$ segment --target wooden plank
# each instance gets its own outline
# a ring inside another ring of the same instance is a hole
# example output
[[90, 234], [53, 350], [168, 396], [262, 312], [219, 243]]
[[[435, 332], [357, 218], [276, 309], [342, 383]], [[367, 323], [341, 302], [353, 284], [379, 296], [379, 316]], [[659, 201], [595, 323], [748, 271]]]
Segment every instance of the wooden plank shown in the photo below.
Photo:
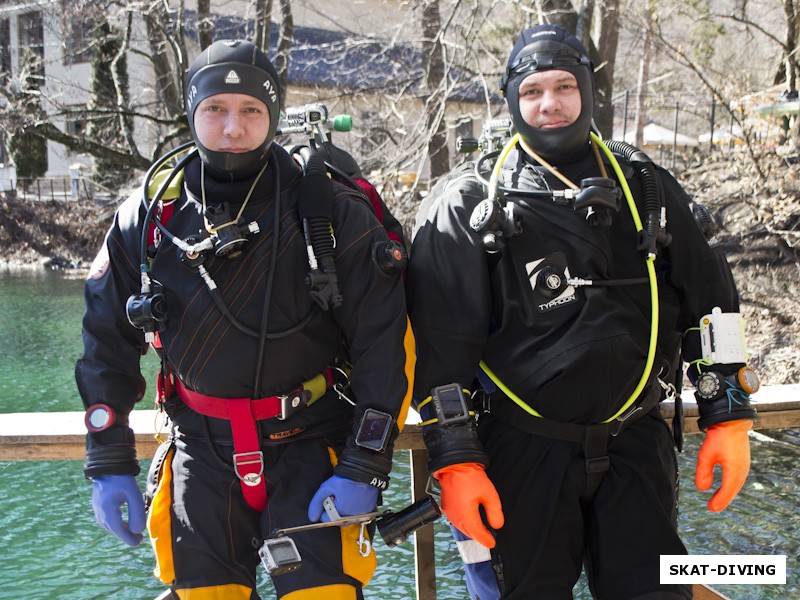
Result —
[[693, 584], [693, 594], [694, 600], [730, 600], [730, 598], [703, 584]]
[[[0, 461], [37, 460], [83, 460], [85, 452], [85, 427], [82, 412], [49, 412], [45, 413], [7, 413], [0, 415]], [[152, 457], [159, 443], [156, 438], [157, 432], [165, 439], [168, 433], [163, 416], [154, 410], [138, 409], [131, 413], [129, 420], [135, 435], [138, 457]], [[417, 426], [420, 417], [414, 412], [409, 410], [409, 417], [403, 430], [398, 437], [395, 447], [399, 449], [424, 450], [425, 446]]]
[[[0, 418], [0, 461], [33, 460], [83, 460], [85, 447], [85, 429], [82, 412], [50, 412], [46, 413], [5, 413]], [[780, 386], [766, 386], [753, 396], [753, 403], [759, 414], [755, 429], [769, 429], [793, 427], [800, 427], [800, 383]], [[138, 456], [143, 457], [152, 456], [158, 444], [155, 435], [160, 431], [164, 438], [167, 433], [162, 417], [155, 410], [137, 409], [130, 414], [130, 422], [135, 433]], [[396, 449], [425, 450], [424, 444], [418, 427], [419, 417], [416, 412], [410, 411], [404, 428], [396, 442]], [[690, 389], [683, 393], [684, 415], [684, 428], [686, 433], [698, 433], [696, 423], [697, 407]], [[661, 405], [662, 413], [669, 423], [674, 413], [674, 404], [664, 401]]]
[[[83, 460], [85, 450], [85, 429], [82, 412], [52, 412], [48, 413], [5, 413], [0, 420], [0, 461], [37, 460]], [[752, 398], [759, 413], [756, 429], [800, 427], [800, 385], [791, 385], [766, 387]], [[416, 426], [420, 417], [411, 410], [408, 419], [394, 446], [398, 449], [411, 449], [412, 495], [415, 500], [424, 493], [427, 480], [427, 455], [420, 431]], [[414, 537], [417, 596], [418, 600], [435, 600], [436, 593], [433, 527], [427, 526], [417, 531]], [[137, 452], [140, 457], [152, 456], [158, 444], [157, 433], [166, 438], [167, 432], [162, 415], [153, 410], [139, 409], [130, 414], [130, 422], [135, 433]], [[697, 407], [690, 390], [684, 393], [684, 427], [687, 433], [697, 432], [696, 422]], [[729, 600], [727, 597], [704, 585], [693, 585], [695, 600]], [[674, 405], [665, 401], [661, 406], [662, 412], [669, 422], [674, 414]]]

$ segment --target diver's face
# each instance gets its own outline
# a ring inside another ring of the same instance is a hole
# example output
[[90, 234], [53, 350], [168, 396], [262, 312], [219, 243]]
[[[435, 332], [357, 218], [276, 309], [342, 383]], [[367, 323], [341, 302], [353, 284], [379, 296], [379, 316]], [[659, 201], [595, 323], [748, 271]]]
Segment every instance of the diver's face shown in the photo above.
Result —
[[531, 73], [523, 80], [519, 88], [519, 108], [522, 118], [532, 127], [540, 129], [553, 129], [563, 127], [574, 123], [580, 115], [581, 109], [581, 96], [576, 77], [567, 71], [557, 70], [548, 70]]
[[214, 95], [204, 99], [196, 108], [194, 114], [195, 131], [200, 144], [209, 150], [218, 152], [243, 153], [257, 149], [263, 144], [269, 132], [270, 122], [269, 112], [265, 103], [247, 94], [229, 93]]

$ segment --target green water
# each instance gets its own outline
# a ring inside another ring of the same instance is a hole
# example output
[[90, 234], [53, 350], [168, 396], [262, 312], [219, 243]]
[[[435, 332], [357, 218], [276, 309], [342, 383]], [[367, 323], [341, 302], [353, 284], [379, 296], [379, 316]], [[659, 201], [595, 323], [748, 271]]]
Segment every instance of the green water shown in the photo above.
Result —
[[[91, 487], [83, 477], [79, 460], [54, 462], [0, 462], [0, 600], [134, 600], [155, 598], [164, 589], [151, 574], [153, 566], [149, 546], [130, 549], [95, 524], [90, 507]], [[696, 491], [691, 483], [699, 436], [688, 437], [686, 449], [681, 457], [681, 531], [691, 554], [787, 554], [787, 585], [714, 586], [733, 600], [760, 600], [800, 598], [800, 572], [797, 558], [800, 547], [800, 466], [800, 434], [793, 431], [773, 431], [753, 439], [753, 467], [746, 486], [731, 507], [721, 514], [710, 514], [705, 507], [707, 496]], [[0, 413], [19, 412], [82, 410], [73, 379], [74, 363], [81, 353], [80, 322], [83, 310], [82, 281], [51, 273], [15, 275], [0, 272]], [[415, 598], [412, 543], [389, 549], [377, 540], [379, 567], [364, 596], [368, 599], [402, 600]], [[459, 600], [467, 598], [458, 555], [444, 522], [435, 523], [438, 599]], [[397, 452], [392, 485], [385, 497], [386, 507], [397, 510], [409, 503], [410, 476], [407, 451]], [[263, 574], [258, 589], [265, 599], [272, 597], [270, 580]], [[590, 598], [582, 581], [576, 587], [576, 599]], [[151, 355], [145, 359], [145, 371], [155, 373], [156, 362]]]

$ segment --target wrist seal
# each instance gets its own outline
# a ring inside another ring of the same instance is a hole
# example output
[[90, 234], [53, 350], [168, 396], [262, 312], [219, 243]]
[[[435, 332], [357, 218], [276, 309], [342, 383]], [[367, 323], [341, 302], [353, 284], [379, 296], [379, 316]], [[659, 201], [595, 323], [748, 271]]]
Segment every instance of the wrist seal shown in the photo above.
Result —
[[389, 476], [392, 466], [393, 445], [399, 431], [391, 415], [372, 409], [366, 409], [361, 419], [357, 418], [350, 436], [334, 470], [334, 474], [384, 490], [388, 487]]
[[339, 461], [334, 469], [334, 474], [384, 490], [388, 488], [390, 478], [388, 474], [392, 467], [391, 453], [376, 453], [349, 445], [343, 452]]
[[695, 396], [697, 401], [699, 415], [698, 426], [702, 431], [715, 424], [732, 420], [756, 418], [756, 410], [751, 406], [750, 395], [759, 389], [760, 383], [756, 374], [750, 367], [744, 366], [732, 374], [728, 375], [712, 370], [703, 372], [697, 375]]
[[130, 475], [137, 476], [140, 472], [140, 467], [136, 455], [135, 446], [101, 446], [87, 449], [84, 470], [84, 476], [88, 479], [104, 475]]
[[429, 453], [428, 471], [433, 473], [444, 467], [461, 463], [478, 463], [484, 466], [488, 466], [488, 458], [477, 435], [476, 422], [472, 419], [466, 423], [460, 425], [445, 427], [440, 427], [432, 425], [423, 429], [423, 438]]

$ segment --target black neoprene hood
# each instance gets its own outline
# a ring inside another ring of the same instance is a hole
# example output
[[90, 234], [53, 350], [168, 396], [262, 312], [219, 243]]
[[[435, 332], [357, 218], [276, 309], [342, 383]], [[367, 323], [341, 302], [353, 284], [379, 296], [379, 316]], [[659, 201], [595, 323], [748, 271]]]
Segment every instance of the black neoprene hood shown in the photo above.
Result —
[[[501, 89], [505, 95], [514, 127], [526, 144], [544, 158], [554, 162], [575, 155], [584, 144], [588, 142], [594, 106], [594, 92], [593, 69], [586, 50], [578, 38], [557, 25], [541, 25], [523, 30], [509, 56], [506, 72], [501, 80]], [[576, 78], [581, 97], [581, 111], [575, 123], [557, 129], [541, 129], [533, 127], [522, 118], [519, 106], [519, 87], [523, 80], [532, 73], [547, 70], [562, 70], [573, 74]]]
[[[200, 54], [187, 72], [185, 100], [187, 116], [191, 133], [202, 160], [214, 178], [221, 181], [245, 179], [257, 173], [263, 165], [269, 146], [274, 138], [280, 117], [280, 91], [277, 71], [267, 56], [251, 42], [242, 40], [224, 40], [213, 43]], [[269, 130], [262, 144], [251, 152], [239, 153], [216, 152], [205, 148], [198, 139], [194, 124], [194, 112], [201, 101], [211, 96], [224, 93], [235, 93], [249, 95], [263, 102], [267, 107], [270, 120]]]

